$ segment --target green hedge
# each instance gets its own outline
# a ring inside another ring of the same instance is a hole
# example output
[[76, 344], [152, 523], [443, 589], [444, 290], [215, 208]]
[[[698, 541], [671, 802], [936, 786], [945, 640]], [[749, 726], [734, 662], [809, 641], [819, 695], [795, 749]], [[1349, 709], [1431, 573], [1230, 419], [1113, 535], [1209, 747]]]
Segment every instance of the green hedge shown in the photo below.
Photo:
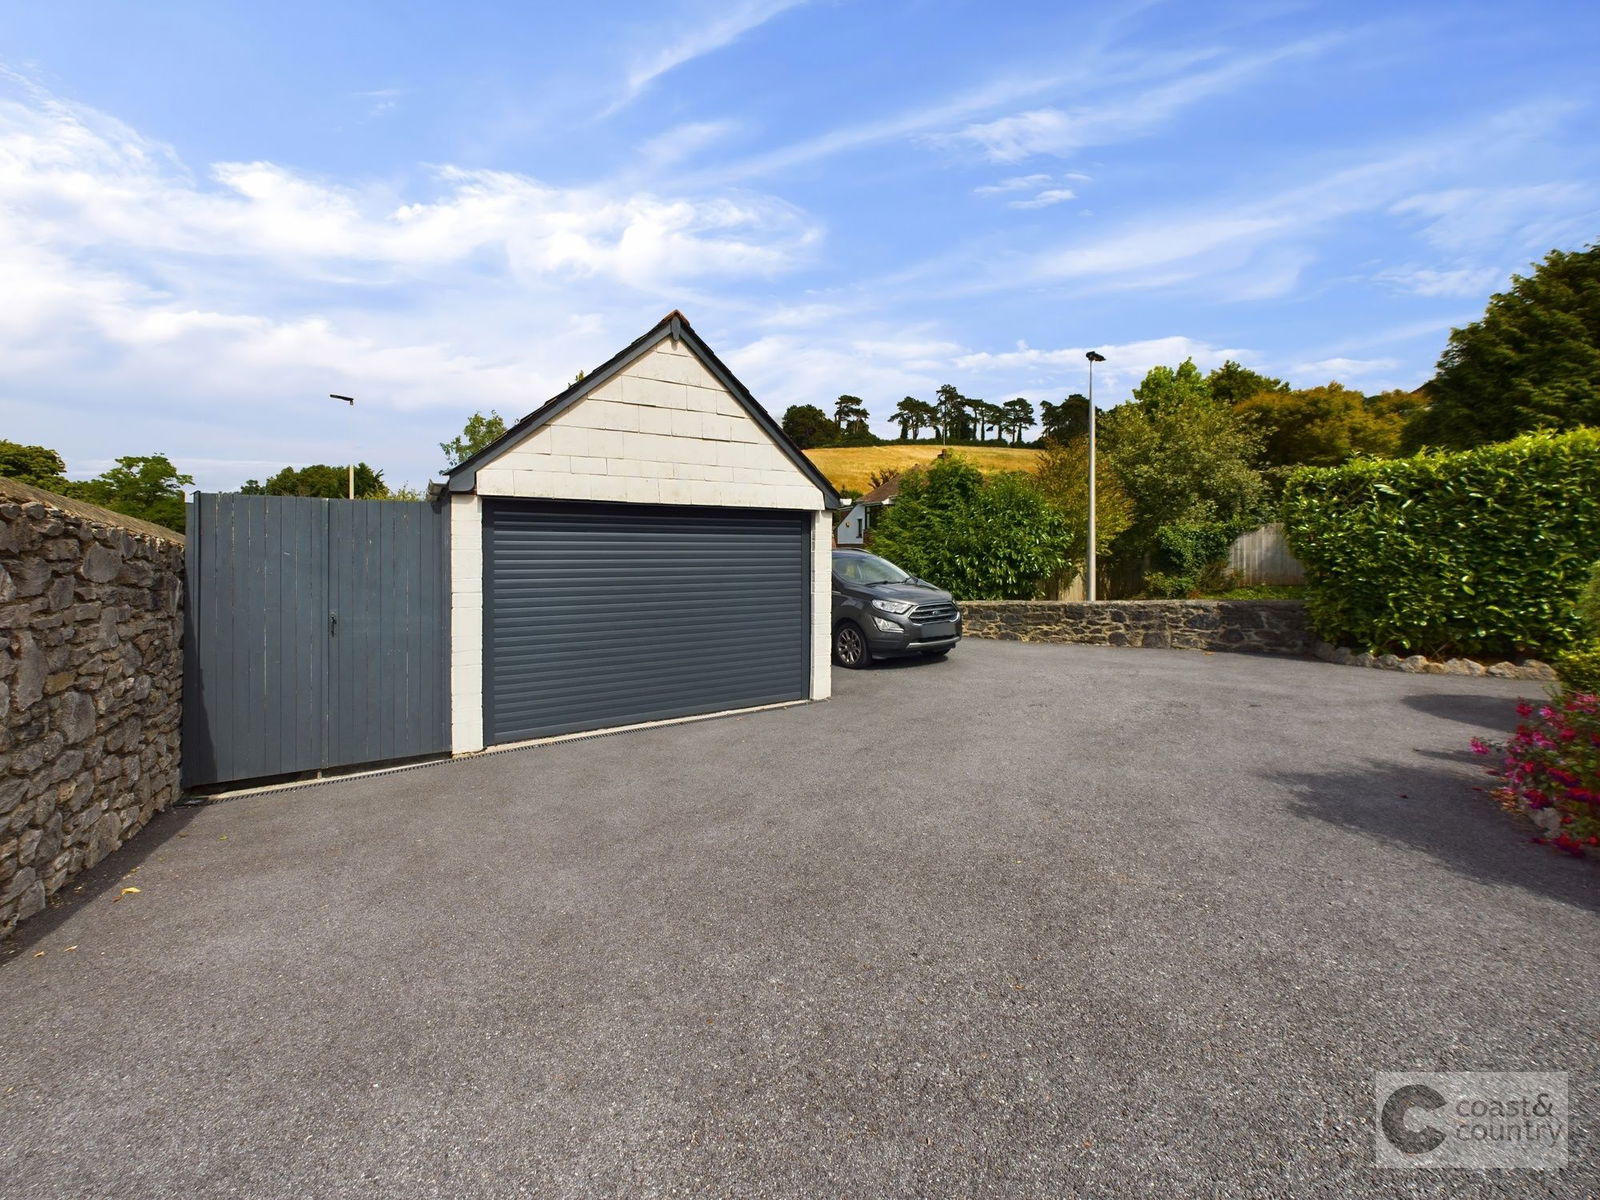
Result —
[[1286, 485], [1282, 514], [1290, 546], [1307, 571], [1306, 604], [1312, 627], [1326, 640], [1381, 650], [1414, 653], [1557, 653], [1579, 640], [1578, 599], [1600, 550], [1600, 428], [1557, 435], [1537, 434], [1460, 453], [1428, 454], [1401, 460], [1360, 460], [1336, 468], [1297, 470]]

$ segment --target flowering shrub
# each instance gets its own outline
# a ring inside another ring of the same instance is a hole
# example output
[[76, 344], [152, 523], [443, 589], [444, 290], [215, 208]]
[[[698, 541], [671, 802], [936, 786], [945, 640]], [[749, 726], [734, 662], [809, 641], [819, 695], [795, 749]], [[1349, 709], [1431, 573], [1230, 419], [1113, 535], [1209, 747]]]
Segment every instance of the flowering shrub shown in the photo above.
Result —
[[[1600, 701], [1594, 694], [1570, 693], [1537, 709], [1524, 701], [1516, 707], [1522, 720], [1504, 749], [1503, 765], [1489, 772], [1503, 781], [1491, 794], [1508, 811], [1524, 813], [1539, 827], [1542, 835], [1534, 839], [1579, 858], [1600, 845]], [[1478, 739], [1472, 739], [1472, 751], [1484, 756], [1494, 752], [1492, 747]]]

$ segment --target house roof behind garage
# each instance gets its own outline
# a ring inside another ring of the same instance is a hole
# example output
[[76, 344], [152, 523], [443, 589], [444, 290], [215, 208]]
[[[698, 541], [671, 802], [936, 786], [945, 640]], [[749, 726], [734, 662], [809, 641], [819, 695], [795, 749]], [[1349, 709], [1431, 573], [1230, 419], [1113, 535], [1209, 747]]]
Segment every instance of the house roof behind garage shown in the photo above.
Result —
[[585, 396], [649, 352], [668, 337], [683, 344], [796, 466], [823, 494], [828, 508], [842, 508], [842, 499], [828, 480], [782, 430], [780, 426], [695, 332], [685, 316], [674, 309], [649, 331], [600, 366], [511, 426], [503, 435], [447, 472], [444, 488], [451, 492], [471, 492], [476, 486], [477, 471], [582, 400]]

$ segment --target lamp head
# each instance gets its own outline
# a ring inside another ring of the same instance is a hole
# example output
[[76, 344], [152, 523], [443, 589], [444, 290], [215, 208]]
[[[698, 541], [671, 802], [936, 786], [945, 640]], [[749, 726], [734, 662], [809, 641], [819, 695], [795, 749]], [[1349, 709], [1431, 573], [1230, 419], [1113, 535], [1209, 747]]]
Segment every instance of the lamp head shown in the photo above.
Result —
[[1086, 359], [1091, 362], [1102, 362], [1106, 361], [1105, 357], [1096, 351], [1091, 350], [1086, 353]]

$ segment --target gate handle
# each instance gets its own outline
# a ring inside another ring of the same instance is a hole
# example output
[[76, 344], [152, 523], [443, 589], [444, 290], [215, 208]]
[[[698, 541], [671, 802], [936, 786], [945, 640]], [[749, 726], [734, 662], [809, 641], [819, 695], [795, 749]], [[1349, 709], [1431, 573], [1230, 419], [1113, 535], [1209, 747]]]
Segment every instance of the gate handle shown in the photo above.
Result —
[[336, 611], [330, 611], [329, 626], [329, 637], [336, 636], [337, 632], [338, 615]]

